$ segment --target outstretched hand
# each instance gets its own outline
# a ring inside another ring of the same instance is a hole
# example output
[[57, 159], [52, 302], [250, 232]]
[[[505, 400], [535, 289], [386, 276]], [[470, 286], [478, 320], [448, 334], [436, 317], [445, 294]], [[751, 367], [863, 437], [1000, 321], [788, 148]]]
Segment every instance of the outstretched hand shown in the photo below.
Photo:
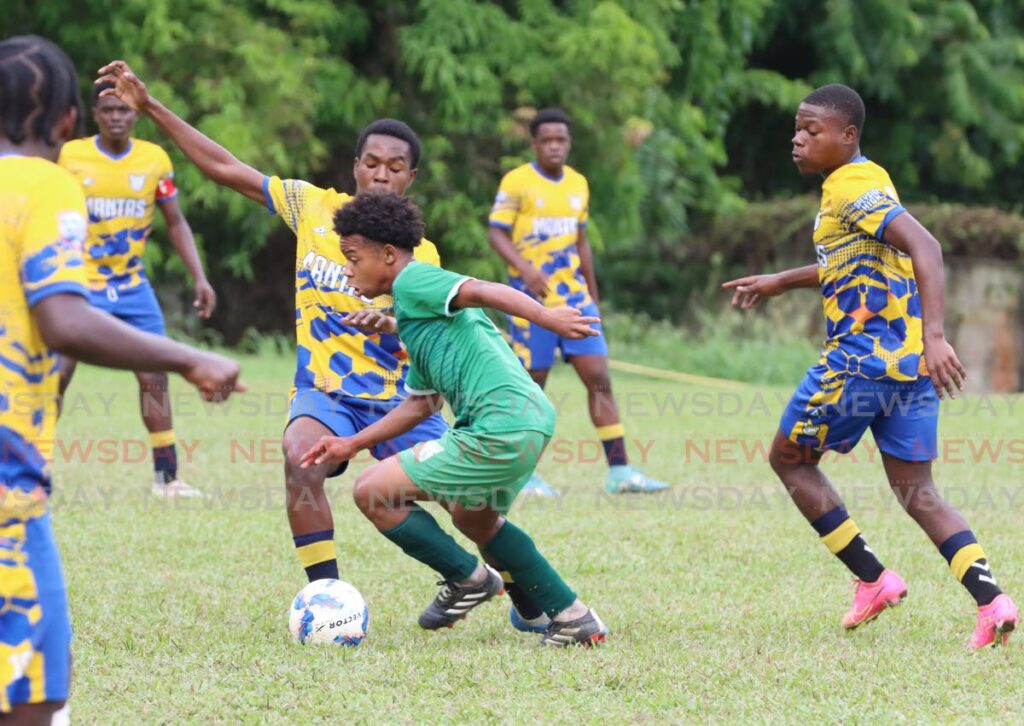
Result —
[[134, 74], [125, 61], [116, 60], [100, 68], [98, 72], [98, 78], [94, 81], [94, 85], [100, 85], [106, 83], [114, 84], [112, 88], [105, 89], [100, 93], [100, 97], [115, 96], [136, 111], [142, 110], [148, 105], [150, 98], [145, 83]]
[[584, 316], [577, 308], [570, 306], [562, 306], [555, 308], [545, 309], [544, 319], [541, 325], [562, 337], [573, 339], [581, 339], [600, 335], [600, 332], [591, 326], [600, 322], [600, 318], [593, 316]]
[[226, 400], [233, 392], [243, 392], [247, 390], [247, 386], [238, 379], [240, 368], [236, 362], [217, 354], [204, 351], [195, 351], [187, 369], [182, 374], [186, 380], [197, 388], [204, 400], [212, 402], [220, 402]]
[[304, 469], [324, 463], [340, 463], [351, 460], [357, 454], [359, 450], [351, 438], [345, 438], [330, 436], [322, 436], [316, 444], [303, 454], [300, 460], [300, 467]]
[[722, 287], [726, 289], [733, 289], [734, 293], [731, 303], [744, 309], [755, 307], [764, 298], [776, 296], [784, 293], [786, 289], [778, 275], [772, 274], [759, 274], [735, 279], [722, 283]]

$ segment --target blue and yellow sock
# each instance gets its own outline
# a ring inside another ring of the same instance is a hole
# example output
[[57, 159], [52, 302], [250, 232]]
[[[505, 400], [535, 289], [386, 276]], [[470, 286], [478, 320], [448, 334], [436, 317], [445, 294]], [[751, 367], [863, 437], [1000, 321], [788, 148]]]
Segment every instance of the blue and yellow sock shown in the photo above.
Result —
[[338, 568], [332, 529], [297, 536], [293, 538], [297, 554], [310, 582], [321, 579], [339, 579]]
[[979, 606], [987, 605], [1002, 593], [991, 571], [984, 551], [970, 530], [965, 530], [949, 537], [939, 547], [940, 552], [945, 558], [955, 577], [974, 598]]
[[625, 442], [625, 429], [622, 423], [596, 427], [597, 435], [601, 442], [609, 466], [624, 466], [628, 464]]
[[810, 523], [818, 533], [821, 540], [831, 553], [841, 560], [854, 575], [863, 582], [875, 582], [885, 569], [861, 535], [859, 529], [842, 506], [838, 506]]
[[177, 471], [176, 438], [173, 428], [168, 430], [149, 434], [152, 451], [154, 470], [157, 474], [160, 474], [165, 482], [172, 481], [177, 478]]

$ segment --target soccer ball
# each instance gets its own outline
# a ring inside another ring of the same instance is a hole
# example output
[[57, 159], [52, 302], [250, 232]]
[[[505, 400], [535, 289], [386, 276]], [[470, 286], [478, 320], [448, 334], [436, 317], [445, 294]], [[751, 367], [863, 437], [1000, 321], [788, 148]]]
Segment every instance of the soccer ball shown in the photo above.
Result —
[[295, 597], [289, 615], [289, 630], [301, 644], [317, 644], [334, 643], [351, 647], [358, 646], [365, 637], [369, 622], [368, 609], [362, 596], [356, 588], [345, 582], [335, 579], [320, 579], [306, 585]]

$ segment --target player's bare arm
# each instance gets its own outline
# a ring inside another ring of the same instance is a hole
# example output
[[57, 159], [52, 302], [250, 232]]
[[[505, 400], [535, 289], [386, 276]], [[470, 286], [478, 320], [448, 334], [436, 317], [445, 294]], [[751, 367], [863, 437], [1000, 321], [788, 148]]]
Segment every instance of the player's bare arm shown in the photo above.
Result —
[[598, 331], [590, 326], [601, 321], [598, 317], [584, 315], [576, 308], [569, 306], [563, 306], [556, 308], [546, 308], [528, 296], [506, 285], [472, 279], [462, 284], [451, 304], [451, 309], [457, 309], [473, 307], [487, 307], [500, 310], [511, 316], [527, 319], [564, 337], [578, 339], [599, 335]]
[[215, 310], [217, 300], [216, 294], [206, 277], [195, 243], [191, 228], [181, 209], [177, 199], [167, 199], [157, 204], [163, 215], [167, 226], [168, 236], [171, 245], [181, 258], [194, 282], [195, 298], [193, 305], [199, 317], [207, 320]]
[[55, 294], [41, 301], [32, 308], [47, 347], [81, 361], [101, 366], [138, 371], [170, 371], [178, 373], [195, 386], [206, 400], [223, 400], [233, 392], [247, 389], [238, 379], [240, 369], [236, 362], [216, 354], [197, 350], [163, 337], [142, 332], [91, 306], [83, 297], [72, 294]]
[[164, 106], [149, 94], [144, 82], [136, 76], [124, 61], [116, 60], [99, 69], [96, 84], [110, 83], [114, 86], [103, 91], [100, 96], [115, 95], [132, 108], [150, 117], [156, 124], [206, 176], [216, 183], [230, 188], [260, 203], [264, 202], [262, 183], [265, 175], [240, 161], [226, 149], [204, 135]]
[[585, 228], [580, 227], [578, 231], [577, 242], [577, 249], [580, 262], [580, 268], [587, 285], [590, 296], [596, 305], [600, 303], [599, 294], [593, 260], [592, 250], [589, 244]]
[[885, 229], [883, 240], [911, 257], [922, 308], [923, 342], [924, 356], [927, 369], [937, 393], [941, 399], [948, 393], [951, 398], [955, 398], [957, 390], [963, 390], [966, 373], [953, 348], [944, 337], [944, 271], [941, 247], [937, 240], [908, 212], [904, 212], [893, 219]]
[[300, 464], [303, 469], [324, 463], [340, 463], [350, 460], [360, 451], [371, 448], [376, 444], [393, 439], [409, 431], [440, 410], [443, 403], [442, 397], [438, 394], [420, 395], [413, 394], [409, 396], [399, 405], [382, 418], [351, 437], [324, 436], [301, 457]]
[[488, 240], [492, 247], [508, 264], [519, 272], [522, 277], [527, 288], [539, 299], [544, 299], [549, 291], [549, 282], [547, 277], [543, 272], [532, 265], [519, 254], [512, 239], [507, 230], [492, 225], [488, 229]]
[[722, 283], [722, 288], [735, 290], [731, 303], [744, 309], [755, 307], [765, 298], [777, 296], [793, 289], [819, 287], [818, 265], [808, 265], [775, 273], [753, 275], [735, 279]]
[[397, 334], [397, 324], [395, 318], [379, 310], [368, 308], [348, 314], [341, 319], [342, 324], [351, 326], [368, 333], [378, 333]]

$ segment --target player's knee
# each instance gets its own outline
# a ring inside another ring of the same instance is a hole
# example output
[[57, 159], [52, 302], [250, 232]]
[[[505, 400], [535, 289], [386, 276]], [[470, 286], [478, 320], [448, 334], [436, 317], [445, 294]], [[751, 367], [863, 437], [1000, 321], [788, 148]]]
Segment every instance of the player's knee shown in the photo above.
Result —
[[287, 441], [283, 442], [285, 477], [286, 487], [291, 490], [321, 488], [324, 484], [324, 477], [320, 467], [315, 467], [303, 469], [300, 464], [305, 448]]
[[493, 510], [478, 508], [467, 508], [462, 505], [457, 505], [450, 509], [453, 524], [462, 534], [475, 543], [483, 545], [490, 541], [504, 522], [503, 517]]
[[368, 476], [368, 471], [364, 471], [357, 478], [353, 487], [353, 500], [359, 510], [366, 516], [372, 518], [373, 511], [384, 504], [379, 496], [370, 476]]

